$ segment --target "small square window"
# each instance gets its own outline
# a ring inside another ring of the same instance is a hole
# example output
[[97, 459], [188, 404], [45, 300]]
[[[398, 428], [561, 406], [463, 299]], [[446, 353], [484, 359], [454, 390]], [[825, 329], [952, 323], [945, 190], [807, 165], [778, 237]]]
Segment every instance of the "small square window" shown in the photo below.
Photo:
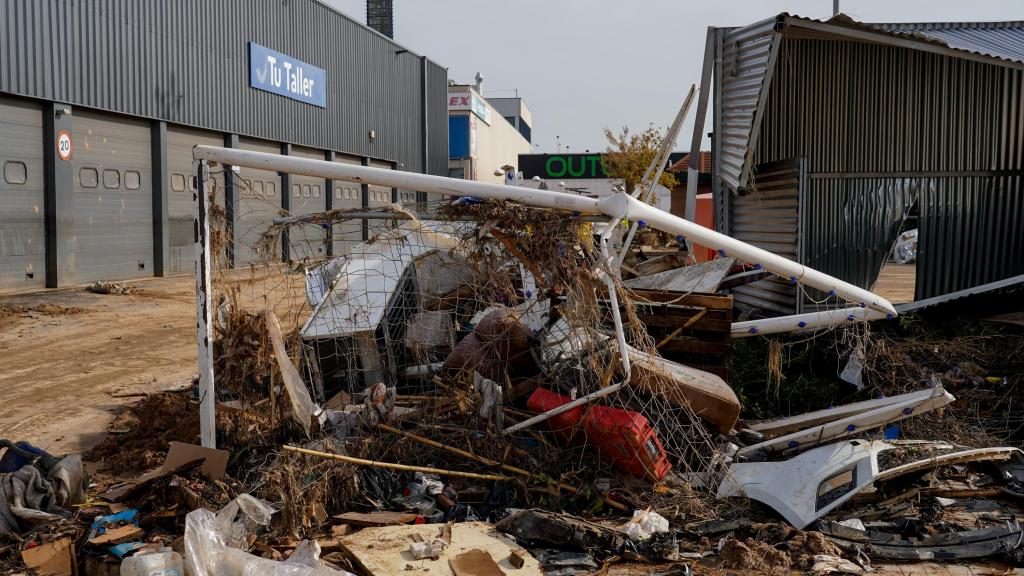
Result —
[[4, 163], [4, 178], [7, 183], [12, 184], [25, 184], [27, 179], [27, 168], [25, 163], [18, 161], [8, 161]]
[[321, 196], [321, 186], [319, 185], [314, 185], [313, 188], [313, 197], [316, 198], [320, 198]]
[[121, 177], [119, 171], [115, 169], [104, 169], [103, 174], [103, 186], [107, 189], [116, 189], [120, 188], [120, 181]]
[[183, 174], [171, 174], [171, 190], [175, 192], [184, 192], [186, 183], [185, 178]]
[[126, 171], [124, 175], [124, 180], [125, 188], [129, 190], [138, 190], [141, 185], [141, 176], [139, 172], [135, 171]]
[[87, 167], [80, 168], [79, 181], [82, 188], [96, 188], [98, 185], [98, 172], [95, 168]]
[[[343, 198], [343, 193], [344, 191], [342, 187], [336, 187], [335, 190], [335, 199], [339, 199]], [[347, 193], [346, 193], [344, 197], [347, 197]]]
[[266, 182], [266, 197], [274, 197], [276, 193], [276, 184], [273, 182]]
[[293, 186], [292, 184], [292, 196], [296, 198], [300, 197], [301, 195], [301, 189], [299, 185], [298, 184], [294, 184]]
[[306, 198], [310, 198], [311, 196], [311, 186], [308, 184], [303, 184], [302, 187], [302, 197]]
[[264, 181], [253, 181], [252, 186], [254, 194], [258, 196], [264, 196]]

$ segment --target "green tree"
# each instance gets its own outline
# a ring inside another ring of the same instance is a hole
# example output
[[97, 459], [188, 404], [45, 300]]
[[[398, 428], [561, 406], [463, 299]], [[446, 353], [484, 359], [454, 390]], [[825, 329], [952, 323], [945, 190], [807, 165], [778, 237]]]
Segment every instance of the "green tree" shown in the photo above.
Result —
[[[602, 157], [603, 168], [610, 179], [623, 179], [626, 192], [632, 194], [640, 182], [647, 168], [655, 158], [662, 143], [662, 134], [653, 126], [639, 133], [631, 132], [628, 127], [623, 127], [618, 134], [606, 128], [605, 133], [609, 145]], [[672, 173], [665, 171], [660, 177], [659, 184], [671, 190], [678, 182]], [[652, 204], [657, 200], [653, 193], [649, 200]]]

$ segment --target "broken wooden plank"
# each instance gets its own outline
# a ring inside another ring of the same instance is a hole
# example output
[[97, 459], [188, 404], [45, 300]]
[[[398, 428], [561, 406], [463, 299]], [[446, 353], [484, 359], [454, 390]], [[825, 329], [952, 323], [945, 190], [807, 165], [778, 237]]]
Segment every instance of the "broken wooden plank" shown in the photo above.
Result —
[[118, 544], [135, 540], [144, 536], [146, 532], [141, 528], [133, 524], [129, 524], [119, 527], [110, 529], [102, 534], [88, 540], [88, 544], [99, 546], [111, 545]]
[[368, 513], [349, 512], [332, 517], [346, 524], [357, 526], [371, 526], [375, 527], [406, 524], [410, 524], [416, 520], [417, 515], [413, 513], [380, 511]]

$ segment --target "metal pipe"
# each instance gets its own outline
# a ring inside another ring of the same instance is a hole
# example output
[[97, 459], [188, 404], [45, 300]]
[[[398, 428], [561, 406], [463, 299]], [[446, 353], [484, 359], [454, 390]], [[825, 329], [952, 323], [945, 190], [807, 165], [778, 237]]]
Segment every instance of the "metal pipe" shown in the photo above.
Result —
[[759, 265], [766, 270], [799, 284], [803, 284], [895, 316], [896, 312], [891, 303], [883, 297], [836, 278], [653, 207], [622, 192], [599, 200], [565, 193], [447, 178], [443, 177], [337, 163], [257, 152], [209, 146], [196, 146], [192, 152], [196, 158], [273, 171], [294, 173], [318, 177], [433, 192], [442, 194], [517, 201], [530, 206], [572, 211], [582, 214], [604, 214], [613, 219], [643, 220], [654, 228], [676, 235], [681, 235], [692, 241], [753, 265]]
[[891, 318], [893, 315], [866, 308], [852, 307], [801, 314], [739, 322], [731, 324], [731, 338], [741, 338], [759, 335], [794, 332], [810, 331], [823, 328], [829, 328], [859, 322]]
[[208, 216], [208, 196], [206, 182], [209, 178], [207, 161], [195, 159], [193, 166], [196, 182], [193, 191], [194, 239], [198, 362], [199, 366], [200, 424], [200, 445], [207, 448], [216, 448], [216, 411], [212, 343], [213, 338], [212, 321], [212, 311], [210, 243], [210, 228]]
[[244, 166], [257, 169], [325, 178], [455, 196], [468, 196], [480, 198], [510, 200], [537, 207], [579, 212], [583, 214], [598, 214], [597, 199], [554, 191], [463, 180], [431, 175], [318, 160], [260, 152], [202, 145], [193, 147], [193, 157], [235, 166]]
[[[406, 213], [380, 210], [374, 211], [338, 211], [326, 210], [328, 211], [296, 216], [274, 217], [271, 222], [275, 225], [315, 223], [318, 219], [329, 215], [354, 219], [405, 220], [413, 220], [412, 216]], [[479, 218], [469, 215], [452, 216], [435, 214], [423, 214], [418, 216], [419, 220], [426, 221], [435, 220], [477, 222], [483, 221]], [[609, 217], [602, 215], [582, 215], [578, 218], [581, 222], [598, 223], [604, 223], [609, 222]]]

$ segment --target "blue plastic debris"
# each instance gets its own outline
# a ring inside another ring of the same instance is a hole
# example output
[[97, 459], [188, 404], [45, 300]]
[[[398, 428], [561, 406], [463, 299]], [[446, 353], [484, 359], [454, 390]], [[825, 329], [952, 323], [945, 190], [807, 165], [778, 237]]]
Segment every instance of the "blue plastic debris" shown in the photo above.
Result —
[[901, 434], [901, 430], [899, 426], [894, 424], [885, 428], [883, 435], [885, 440], [895, 440], [899, 438]]
[[857, 426], [853, 424], [849, 424], [846, 428], [847, 433], [848, 432], [852, 432], [856, 430]]

